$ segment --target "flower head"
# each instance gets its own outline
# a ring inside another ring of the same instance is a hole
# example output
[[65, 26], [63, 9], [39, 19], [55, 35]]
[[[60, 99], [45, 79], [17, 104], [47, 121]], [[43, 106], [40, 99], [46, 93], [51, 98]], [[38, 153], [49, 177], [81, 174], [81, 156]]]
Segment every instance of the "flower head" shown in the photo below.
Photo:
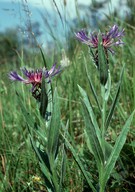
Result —
[[9, 75], [9, 79], [11, 79], [13, 81], [19, 81], [25, 84], [32, 84], [32, 92], [33, 96], [37, 99], [36, 96], [37, 98], [37, 92], [38, 92], [40, 96], [40, 94], [41, 90], [40, 92], [41, 87], [42, 79], [43, 78], [47, 79], [48, 84], [51, 80], [51, 78], [59, 73], [60, 73], [61, 69], [60, 70], [61, 66], [60, 65], [57, 69], [55, 63], [50, 70], [44, 69], [45, 68], [41, 69], [38, 69], [34, 71], [35, 70], [28, 70], [25, 68], [21, 69], [21, 70], [25, 76], [26, 78], [25, 80], [22, 76], [18, 75], [16, 71], [12, 71], [7, 75]]
[[[114, 26], [110, 28], [110, 29], [107, 33], [103, 33], [101, 34], [102, 38], [102, 44], [104, 48], [112, 53], [114, 53], [113, 48], [112, 50], [112, 46], [118, 46], [124, 43], [123, 42], [121, 39], [124, 35], [124, 29], [121, 31], [119, 31], [119, 29], [117, 25], [114, 25]], [[80, 30], [82, 31], [75, 33], [76, 36], [78, 40], [82, 42], [83, 43], [84, 43], [92, 48], [98, 48], [98, 34], [92, 33], [91, 33], [89, 37], [87, 36], [84, 30]]]

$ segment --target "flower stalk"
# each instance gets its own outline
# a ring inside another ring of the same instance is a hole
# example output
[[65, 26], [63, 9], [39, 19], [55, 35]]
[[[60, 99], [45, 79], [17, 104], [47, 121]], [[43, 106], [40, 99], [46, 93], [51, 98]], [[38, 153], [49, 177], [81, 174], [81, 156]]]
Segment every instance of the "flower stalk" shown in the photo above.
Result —
[[20, 82], [26, 85], [32, 85], [31, 92], [32, 96], [36, 99], [39, 107], [39, 112], [42, 117], [41, 121], [44, 120], [44, 133], [42, 130], [41, 126], [39, 122], [35, 122], [33, 115], [28, 114], [27, 110], [21, 98], [18, 98], [24, 116], [26, 120], [29, 133], [32, 146], [38, 158], [40, 167], [43, 174], [46, 188], [50, 192], [55, 192], [53, 191], [59, 192], [59, 179], [57, 171], [58, 165], [56, 159], [58, 155], [59, 141], [60, 118], [60, 111], [57, 91], [56, 88], [52, 97], [53, 90], [51, 84], [52, 78], [61, 72], [61, 65], [57, 69], [55, 63], [49, 71], [45, 67], [41, 69], [33, 70], [29, 70], [25, 68], [21, 69], [22, 73], [25, 78], [21, 76], [15, 71], [10, 71], [9, 76], [10, 80]]
[[99, 110], [100, 118], [101, 116], [101, 121], [97, 121], [97, 118], [93, 110], [94, 108], [87, 93], [79, 86], [79, 89], [82, 96], [82, 103], [84, 115], [85, 128], [86, 134], [86, 139], [88, 140], [87, 144], [88, 148], [93, 155], [95, 159], [97, 166], [99, 178], [98, 183], [99, 187], [98, 192], [105, 192], [106, 185], [109, 178], [117, 160], [119, 156], [121, 150], [125, 142], [129, 127], [131, 123], [133, 117], [134, 111], [127, 120], [123, 128], [119, 137], [118, 137], [114, 146], [110, 146], [112, 145], [106, 141], [106, 132], [110, 122], [114, 113], [114, 110], [117, 104], [118, 97], [120, 92], [121, 80], [122, 82], [123, 68], [122, 70], [119, 82], [118, 83], [118, 88], [112, 102], [111, 109], [108, 105], [108, 100], [110, 96], [111, 84], [111, 73], [109, 67], [109, 53], [114, 54], [113, 46], [119, 46], [125, 43], [121, 40], [124, 35], [124, 29], [120, 31], [117, 25], [113, 25], [108, 32], [104, 33], [98, 32], [100, 33], [91, 33], [90, 36], [86, 35], [85, 31], [83, 30], [75, 34], [77, 39], [88, 46], [90, 49], [90, 53], [96, 67], [98, 71], [100, 84], [100, 99], [101, 105], [99, 102], [99, 97], [96, 93], [95, 88], [90, 79], [90, 76], [87, 69], [88, 81], [90, 85], [91, 91], [95, 99], [95, 101]]

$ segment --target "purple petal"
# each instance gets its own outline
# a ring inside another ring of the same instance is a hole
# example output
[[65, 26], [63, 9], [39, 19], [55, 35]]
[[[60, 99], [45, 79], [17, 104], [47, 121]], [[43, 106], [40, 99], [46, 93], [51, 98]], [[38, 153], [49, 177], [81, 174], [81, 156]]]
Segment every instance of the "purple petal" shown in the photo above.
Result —
[[109, 38], [114, 38], [115, 37], [117, 32], [118, 32], [118, 26], [114, 25], [107, 34], [106, 37]]
[[60, 72], [61, 72], [60, 68], [62, 67], [60, 65], [56, 70], [56, 64], [54, 64], [50, 70], [48, 72], [49, 76], [52, 76], [50, 77], [54, 76]]
[[75, 34], [75, 35], [79, 41], [80, 40], [83, 44], [84, 43], [88, 45], [91, 45], [91, 39], [87, 37], [87, 36], [84, 30], [81, 31], [76, 33]]
[[31, 72], [29, 71], [25, 68], [21, 68], [21, 70], [26, 77], [30, 78], [30, 77], [33, 72], [32, 70]]
[[55, 65], [54, 63], [52, 67], [48, 72], [49, 76], [50, 75], [54, 73], [56, 66], [56, 62]]
[[124, 36], [124, 28], [123, 30], [119, 32], [118, 26], [116, 25], [114, 25], [107, 34], [108, 35], [105, 37], [109, 38], [114, 38], [112, 39], [117, 38], [119, 38], [123, 36]]
[[11, 71], [8, 76], [10, 77], [8, 78], [14, 81], [20, 81], [25, 82], [27, 80], [24, 79], [14, 71]]
[[120, 40], [117, 41], [111, 44], [111, 46], [118, 46], [124, 44], [124, 42]]
[[75, 33], [76, 37], [81, 41], [83, 42], [84, 41], [88, 41], [89, 39], [86, 35], [85, 31], [83, 29], [82, 31]]
[[50, 78], [56, 75], [62, 71], [61, 68], [61, 67], [60, 65], [57, 69], [56, 67], [56, 63], [54, 64], [53, 64], [52, 68], [49, 70], [46, 69], [44, 72], [45, 79], [46, 78]]

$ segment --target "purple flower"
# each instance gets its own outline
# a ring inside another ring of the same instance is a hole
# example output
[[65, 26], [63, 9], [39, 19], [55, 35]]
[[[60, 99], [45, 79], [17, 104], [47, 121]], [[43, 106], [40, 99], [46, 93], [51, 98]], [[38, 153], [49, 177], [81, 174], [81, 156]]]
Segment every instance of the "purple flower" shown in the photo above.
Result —
[[50, 70], [44, 69], [46, 68], [40, 69], [38, 69], [34, 71], [35, 70], [28, 70], [25, 68], [21, 69], [21, 70], [25, 76], [26, 78], [25, 80], [22, 76], [18, 75], [16, 71], [12, 71], [7, 75], [9, 75], [9, 79], [13, 81], [19, 81], [25, 84], [32, 84], [32, 92], [33, 96], [37, 99], [36, 96], [37, 98], [37, 91], [40, 94], [42, 78], [48, 79], [47, 80], [48, 84], [51, 80], [51, 78], [61, 72], [61, 67], [60, 65], [57, 69], [55, 63]]
[[[121, 31], [119, 31], [119, 29], [117, 25], [114, 25], [114, 26], [110, 28], [110, 29], [107, 33], [103, 33], [101, 34], [102, 38], [102, 44], [104, 48], [112, 53], [114, 53], [113, 48], [112, 50], [112, 46], [118, 46], [124, 43], [123, 42], [121, 39], [124, 35], [124, 29]], [[92, 48], [98, 48], [98, 34], [92, 33], [91, 33], [89, 37], [87, 36], [84, 30], [81, 31], [76, 33], [75, 34], [78, 40], [82, 42], [83, 43], [84, 43]]]

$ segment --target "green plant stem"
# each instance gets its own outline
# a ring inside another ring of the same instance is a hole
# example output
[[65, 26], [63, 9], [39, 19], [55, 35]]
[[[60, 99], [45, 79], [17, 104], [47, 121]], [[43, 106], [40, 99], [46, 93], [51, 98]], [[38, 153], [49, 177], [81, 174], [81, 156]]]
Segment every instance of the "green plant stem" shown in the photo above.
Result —
[[105, 91], [105, 86], [102, 86], [101, 84], [101, 89], [102, 103], [102, 111], [101, 115], [102, 123], [101, 127], [102, 139], [102, 149], [105, 154], [104, 140], [105, 134], [105, 126], [106, 112], [106, 106]]
[[57, 179], [56, 170], [54, 170], [53, 175], [53, 180], [55, 188], [55, 191], [58, 192], [59, 192], [59, 188]]
[[55, 160], [52, 155], [50, 158], [50, 163], [52, 170], [52, 178], [55, 190], [55, 191], [52, 192], [59, 192], [58, 178], [57, 175], [55, 164]]
[[99, 192], [104, 192], [105, 191], [104, 180], [104, 171], [105, 167], [104, 164], [101, 164], [100, 166], [99, 179]]
[[105, 188], [101, 186], [100, 188], [100, 192], [105, 192]]
[[106, 89], [105, 91], [105, 86], [101, 85], [101, 89], [102, 103], [102, 111], [101, 115], [102, 123], [101, 127], [102, 139], [102, 149], [104, 156], [104, 161], [100, 166], [99, 180], [100, 192], [104, 192], [105, 188], [104, 183], [104, 178], [103, 180], [104, 176], [105, 162], [105, 144], [104, 142], [105, 138], [104, 140], [105, 134], [105, 127], [106, 111], [106, 104], [105, 93]]

